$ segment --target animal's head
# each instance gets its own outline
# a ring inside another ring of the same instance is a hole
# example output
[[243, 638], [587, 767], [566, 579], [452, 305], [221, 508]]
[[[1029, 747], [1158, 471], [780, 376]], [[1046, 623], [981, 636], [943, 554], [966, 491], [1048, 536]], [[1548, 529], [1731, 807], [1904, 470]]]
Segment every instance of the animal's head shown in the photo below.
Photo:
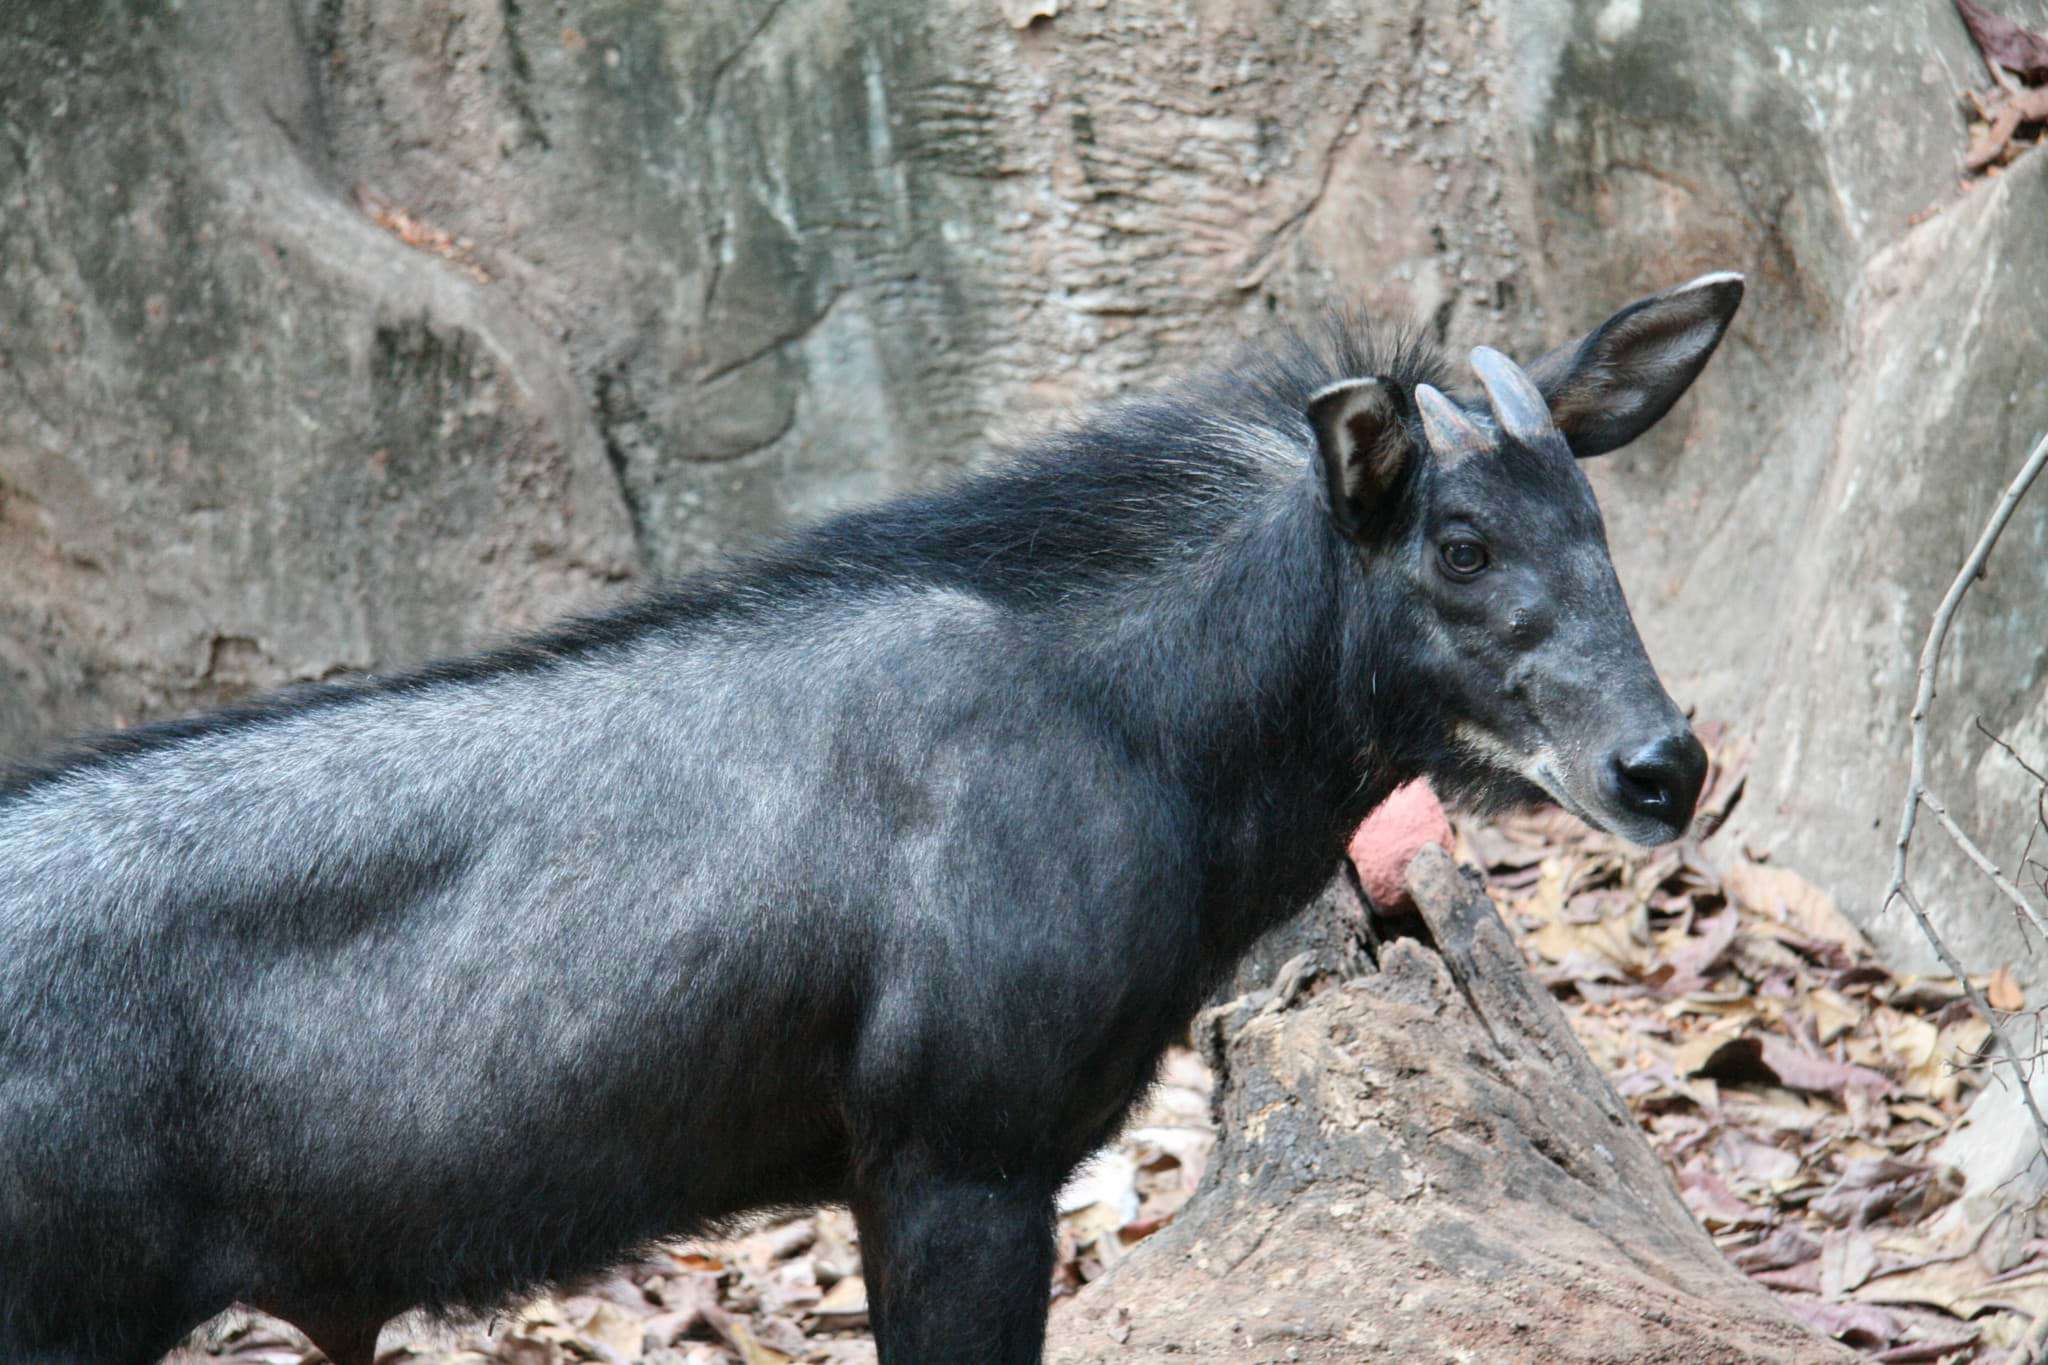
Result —
[[1316, 394], [1309, 405], [1332, 517], [1381, 577], [1392, 575], [1410, 612], [1402, 624], [1403, 687], [1433, 715], [1425, 772], [1449, 798], [1487, 807], [1549, 799], [1598, 826], [1647, 845], [1681, 837], [1691, 819], [1706, 769], [1706, 754], [1646, 656], [1612, 565], [1599, 509], [1577, 461], [1623, 447], [1664, 415], [1704, 367], [1742, 300], [1742, 277], [1722, 272], [1640, 301], [1525, 368], [1487, 347], [1471, 353], [1480, 391], [1467, 403], [1429, 387], [1370, 377], [1338, 383]]

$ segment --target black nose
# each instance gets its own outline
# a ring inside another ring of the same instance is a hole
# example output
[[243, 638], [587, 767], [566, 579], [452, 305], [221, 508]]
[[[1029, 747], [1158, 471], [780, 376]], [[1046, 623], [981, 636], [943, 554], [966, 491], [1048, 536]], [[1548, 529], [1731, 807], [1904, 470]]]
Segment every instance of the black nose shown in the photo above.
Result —
[[1615, 791], [1620, 803], [1634, 813], [1680, 830], [1690, 821], [1706, 772], [1708, 759], [1701, 743], [1688, 731], [1668, 735], [1631, 751], [1618, 752], [1611, 758]]

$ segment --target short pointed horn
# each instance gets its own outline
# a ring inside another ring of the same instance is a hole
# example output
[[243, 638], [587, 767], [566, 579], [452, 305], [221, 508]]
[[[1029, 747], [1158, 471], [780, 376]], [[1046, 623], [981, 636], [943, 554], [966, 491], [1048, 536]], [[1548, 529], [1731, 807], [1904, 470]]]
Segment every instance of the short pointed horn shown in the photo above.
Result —
[[1485, 452], [1491, 443], [1467, 413], [1429, 384], [1417, 384], [1414, 393], [1427, 440], [1432, 450], [1444, 461], [1454, 463], [1468, 456]]
[[1479, 346], [1471, 352], [1471, 363], [1486, 392], [1490, 406], [1501, 428], [1524, 445], [1534, 444], [1550, 436], [1555, 430], [1548, 405], [1535, 384], [1524, 371], [1505, 355], [1489, 347]]

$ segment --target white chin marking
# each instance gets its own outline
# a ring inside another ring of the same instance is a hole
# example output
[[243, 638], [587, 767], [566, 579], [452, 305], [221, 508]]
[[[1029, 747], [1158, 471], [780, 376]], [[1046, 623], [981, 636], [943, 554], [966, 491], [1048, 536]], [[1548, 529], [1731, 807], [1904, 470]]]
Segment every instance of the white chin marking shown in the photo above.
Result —
[[1557, 805], [1596, 830], [1606, 833], [1616, 833], [1607, 821], [1596, 816], [1587, 808], [1569, 795], [1564, 783], [1546, 761], [1540, 761], [1531, 767], [1527, 775], [1530, 781], [1545, 792]]
[[1453, 740], [1471, 756], [1503, 771], [1513, 773], [1540, 790], [1557, 805], [1601, 832], [1613, 832], [1609, 823], [1597, 817], [1570, 795], [1555, 768], [1556, 752], [1546, 748], [1531, 756], [1518, 755], [1495, 735], [1468, 722], [1458, 724], [1453, 733]]
[[1540, 766], [1548, 755], [1539, 755], [1530, 760], [1514, 752], [1494, 734], [1471, 723], [1461, 721], [1455, 725], [1452, 735], [1453, 742], [1476, 759], [1506, 771], [1527, 776], [1534, 767]]

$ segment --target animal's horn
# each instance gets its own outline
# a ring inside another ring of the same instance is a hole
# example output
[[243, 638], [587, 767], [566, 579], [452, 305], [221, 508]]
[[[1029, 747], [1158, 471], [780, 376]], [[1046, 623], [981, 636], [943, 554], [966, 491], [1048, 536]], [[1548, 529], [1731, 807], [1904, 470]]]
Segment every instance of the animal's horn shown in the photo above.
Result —
[[1487, 451], [1492, 444], [1467, 413], [1435, 388], [1427, 384], [1418, 384], [1413, 391], [1429, 446], [1441, 459], [1453, 463], [1469, 456]]
[[1483, 386], [1496, 419], [1503, 430], [1525, 445], [1536, 444], [1549, 436], [1555, 430], [1548, 405], [1531, 379], [1507, 356], [1489, 347], [1479, 346], [1471, 352], [1471, 363]]

